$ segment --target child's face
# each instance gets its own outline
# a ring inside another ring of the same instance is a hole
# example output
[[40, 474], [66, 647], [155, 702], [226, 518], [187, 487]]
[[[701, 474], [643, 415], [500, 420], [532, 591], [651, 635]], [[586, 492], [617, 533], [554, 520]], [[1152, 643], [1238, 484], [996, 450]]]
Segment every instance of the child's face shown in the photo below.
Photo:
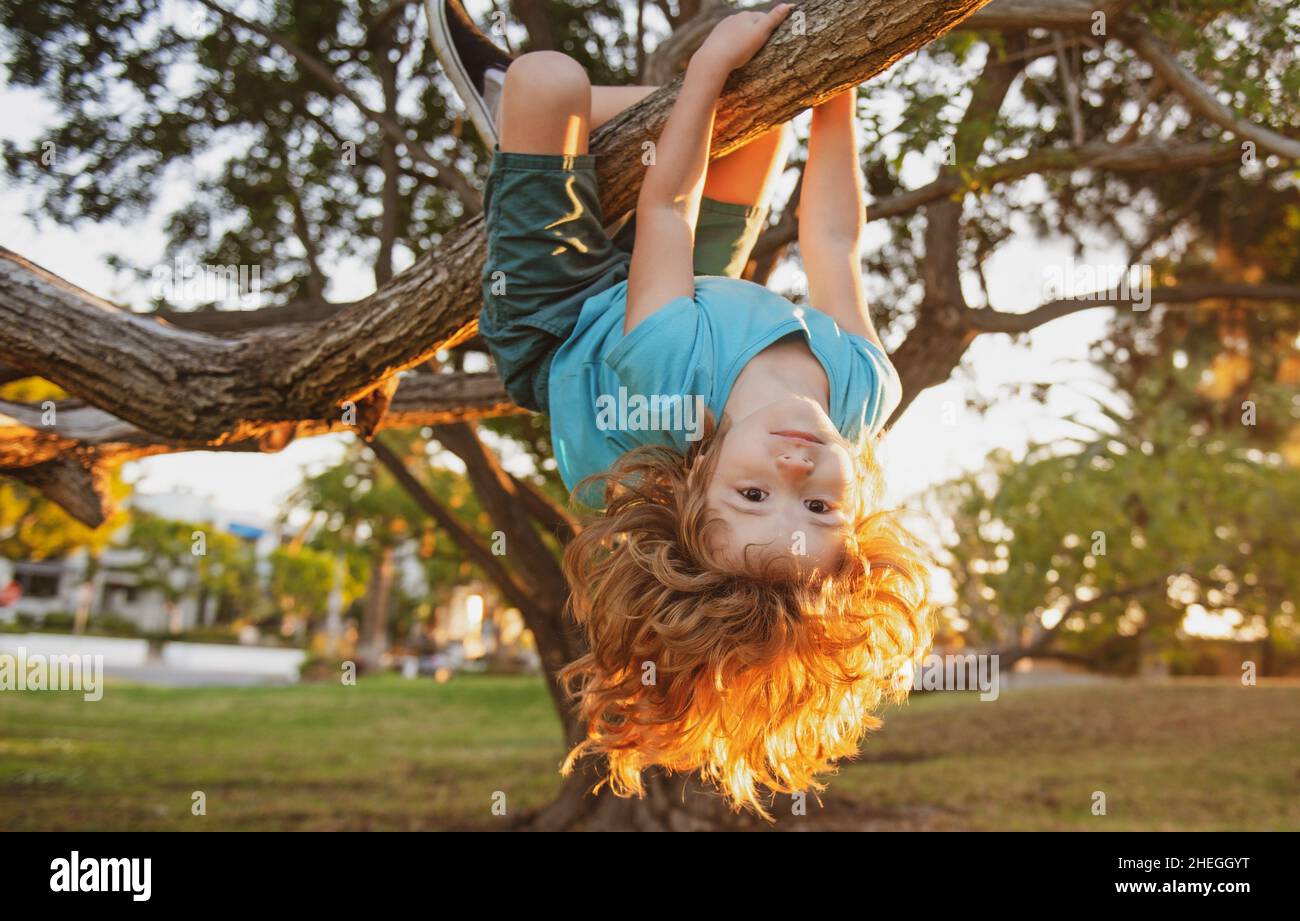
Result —
[[725, 522], [723, 542], [718, 550], [728, 565], [741, 569], [746, 546], [761, 545], [756, 555], [765, 560], [775, 556], [792, 556], [801, 569], [814, 566], [826, 571], [835, 567], [850, 524], [849, 500], [854, 468], [848, 444], [816, 401], [794, 395], [769, 404], [740, 419], [733, 419], [724, 437], [707, 494], [709, 511]]

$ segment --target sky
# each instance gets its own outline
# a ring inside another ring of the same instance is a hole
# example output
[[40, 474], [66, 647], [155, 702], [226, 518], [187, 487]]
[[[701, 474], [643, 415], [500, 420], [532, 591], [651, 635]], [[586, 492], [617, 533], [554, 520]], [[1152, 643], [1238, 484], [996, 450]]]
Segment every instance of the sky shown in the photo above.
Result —
[[[1020, 452], [1029, 440], [1040, 442], [1069, 433], [1073, 428], [1061, 419], [1071, 412], [1088, 412], [1092, 404], [1087, 394], [1104, 386], [1104, 380], [1086, 359], [1089, 344], [1105, 332], [1106, 311], [1088, 310], [1039, 328], [1018, 344], [1001, 335], [982, 335], [971, 345], [964, 364], [972, 372], [921, 393], [884, 442], [881, 456], [887, 475], [889, 503], [905, 505], [927, 487], [982, 465], [983, 458], [996, 447]], [[29, 189], [0, 185], [0, 243], [87, 290], [122, 304], [142, 306], [148, 295], [147, 286], [110, 270], [103, 258], [113, 252], [145, 265], [160, 263], [164, 248], [163, 219], [173, 209], [186, 201], [198, 167], [173, 169], [160, 193], [160, 206], [138, 221], [67, 228], [27, 216], [37, 199]], [[304, 470], [328, 465], [340, 458], [350, 435], [329, 435], [300, 441], [273, 455], [194, 452], [145, 459], [128, 464], [123, 472], [139, 491], [153, 493], [184, 490], [207, 497], [226, 512], [267, 521], [276, 515], [285, 495], [297, 485]], [[985, 267], [991, 299], [1000, 309], [1020, 313], [1043, 302], [1045, 269], [1070, 258], [1066, 241], [1039, 240], [1024, 231], [999, 251]], [[0, 139], [29, 143], [57, 119], [56, 109], [33, 92], [0, 86]], [[370, 268], [359, 262], [330, 260], [336, 267], [328, 294], [337, 300], [359, 298], [374, 289]], [[1005, 388], [1022, 382], [1060, 381], [1046, 405], [1004, 395]], [[903, 176], [910, 188], [933, 179], [936, 164], [919, 155], [908, 159]], [[1087, 262], [1118, 263], [1121, 251], [1101, 246], [1084, 253]], [[887, 249], [890, 243], [881, 225], [871, 225], [866, 246]], [[966, 406], [971, 393], [995, 402], [982, 414]], [[885, 335], [887, 348], [897, 346], [896, 336]]]

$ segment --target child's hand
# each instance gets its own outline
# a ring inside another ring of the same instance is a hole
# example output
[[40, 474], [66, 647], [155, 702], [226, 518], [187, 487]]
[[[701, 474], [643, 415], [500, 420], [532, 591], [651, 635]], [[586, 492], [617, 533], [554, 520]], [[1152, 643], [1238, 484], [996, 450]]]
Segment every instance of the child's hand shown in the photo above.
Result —
[[792, 4], [782, 3], [767, 13], [753, 12], [740, 12], [730, 16], [718, 23], [701, 46], [692, 57], [692, 63], [699, 62], [725, 75], [749, 61], [763, 45], [792, 9]]

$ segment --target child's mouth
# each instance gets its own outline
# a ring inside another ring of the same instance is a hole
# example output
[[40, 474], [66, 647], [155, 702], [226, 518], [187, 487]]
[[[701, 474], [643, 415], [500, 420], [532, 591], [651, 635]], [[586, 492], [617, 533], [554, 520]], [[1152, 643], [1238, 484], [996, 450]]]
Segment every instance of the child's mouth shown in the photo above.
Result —
[[792, 430], [783, 430], [769, 433], [774, 436], [792, 439], [809, 443], [820, 445], [824, 444], [823, 440], [809, 432]]

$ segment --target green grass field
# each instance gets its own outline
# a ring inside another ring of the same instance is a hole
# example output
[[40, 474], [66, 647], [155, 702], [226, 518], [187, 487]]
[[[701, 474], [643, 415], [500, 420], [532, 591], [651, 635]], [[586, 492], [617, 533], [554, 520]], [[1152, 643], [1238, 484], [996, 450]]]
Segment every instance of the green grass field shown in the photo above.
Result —
[[[445, 685], [383, 676], [349, 687], [322, 684], [250, 689], [162, 689], [109, 684], [103, 700], [89, 705], [76, 693], [7, 692], [0, 696], [0, 830], [253, 829], [318, 830], [509, 828], [513, 819], [491, 816], [493, 792], [506, 792], [509, 817], [546, 804], [556, 792], [561, 749], [556, 718], [538, 679], [463, 675]], [[861, 829], [1079, 829], [1093, 830], [1220, 829], [1300, 829], [1300, 686], [1244, 688], [1226, 684], [1126, 684], [1004, 692], [999, 701], [983, 703], [972, 695], [929, 695], [886, 715], [886, 727], [867, 743], [860, 760], [844, 767], [806, 817], [779, 819], [779, 826]], [[1091, 815], [1093, 791], [1105, 792], [1107, 816]], [[191, 816], [193, 792], [205, 793], [207, 816]]]

